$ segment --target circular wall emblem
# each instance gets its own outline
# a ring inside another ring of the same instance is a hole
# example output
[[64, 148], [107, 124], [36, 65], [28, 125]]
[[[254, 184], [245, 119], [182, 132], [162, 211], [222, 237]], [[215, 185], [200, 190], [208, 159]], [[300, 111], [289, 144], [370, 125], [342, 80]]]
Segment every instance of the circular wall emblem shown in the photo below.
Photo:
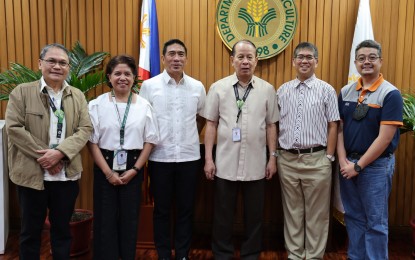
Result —
[[297, 11], [294, 0], [219, 0], [217, 7], [216, 17], [217, 29], [220, 36], [225, 45], [230, 49], [238, 40], [247, 39], [253, 42], [257, 47], [258, 59], [264, 59], [271, 58], [284, 50], [291, 41], [294, 35], [297, 25]]

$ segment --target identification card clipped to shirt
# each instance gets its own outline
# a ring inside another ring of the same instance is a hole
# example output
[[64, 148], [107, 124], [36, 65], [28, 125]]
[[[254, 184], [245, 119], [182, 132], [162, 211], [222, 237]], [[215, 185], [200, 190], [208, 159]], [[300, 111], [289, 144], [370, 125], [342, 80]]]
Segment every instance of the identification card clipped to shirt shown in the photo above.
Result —
[[236, 127], [232, 129], [232, 138], [234, 142], [240, 142], [241, 140], [241, 129], [238, 127]]
[[116, 150], [115, 153], [113, 163], [113, 170], [116, 171], [124, 171], [126, 170], [127, 162], [127, 151], [123, 150]]

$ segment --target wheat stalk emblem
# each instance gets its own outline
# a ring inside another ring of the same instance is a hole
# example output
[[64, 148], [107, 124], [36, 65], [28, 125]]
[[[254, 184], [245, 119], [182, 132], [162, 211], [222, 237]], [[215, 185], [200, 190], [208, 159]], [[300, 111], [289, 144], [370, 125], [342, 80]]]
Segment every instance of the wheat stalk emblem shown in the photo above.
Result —
[[268, 34], [266, 26], [269, 21], [276, 18], [276, 12], [274, 8], [268, 9], [268, 2], [265, 0], [249, 0], [247, 4], [247, 8], [240, 8], [238, 15], [237, 17], [242, 19], [246, 22], [248, 26], [246, 34], [252, 37], [261, 37]]

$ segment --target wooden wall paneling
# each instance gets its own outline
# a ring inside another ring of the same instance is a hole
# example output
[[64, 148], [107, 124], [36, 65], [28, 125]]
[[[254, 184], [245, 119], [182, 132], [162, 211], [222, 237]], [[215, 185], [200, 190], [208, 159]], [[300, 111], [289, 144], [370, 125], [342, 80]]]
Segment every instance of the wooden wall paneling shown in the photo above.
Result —
[[[102, 24], [101, 22], [102, 29], [101, 27], [102, 35], [102, 50], [108, 52], [110, 52], [110, 30], [113, 28], [110, 28], [110, 7], [109, 0], [101, 0], [102, 6]], [[113, 55], [112, 52], [111, 55]]]
[[191, 62], [190, 64], [192, 69], [191, 70], [191, 76], [199, 78], [200, 72], [200, 65], [201, 61], [199, 57], [200, 53], [206, 51], [200, 48], [200, 33], [201, 35], [200, 26], [200, 11], [201, 13], [199, 2], [201, 1], [192, 1], [192, 5], [191, 8], [192, 12], [190, 18], [191, 16], [192, 20], [188, 22], [191, 23], [191, 32], [192, 30], [191, 39], [191, 43], [190, 47], [192, 51], [192, 55], [190, 58]]
[[[88, 39], [87, 32], [87, 23], [90, 23], [90, 21], [87, 22], [86, 17], [86, 2], [88, 1], [80, 0], [75, 0], [74, 2], [78, 3], [76, 7], [77, 11], [76, 15], [77, 23], [78, 33], [76, 37], [72, 42], [68, 43], [67, 42], [68, 46], [73, 46], [73, 45], [77, 39], [85, 49], [87, 52], [87, 37]], [[71, 17], [72, 20], [76, 17]]]
[[285, 53], [287, 51], [285, 51], [281, 53], [275, 58], [276, 60], [276, 78], [274, 83], [270, 83], [272, 84], [276, 84], [274, 86], [277, 90], [284, 82], [284, 71], [282, 68], [284, 67]]
[[[408, 54], [410, 58], [412, 47], [412, 39], [411, 34], [413, 31], [413, 19], [414, 11], [413, 6], [413, 1], [409, 2], [402, 1], [399, 10], [400, 15], [399, 20], [398, 44], [402, 49], [399, 53], [399, 59], [397, 56], [397, 64], [401, 65], [397, 67], [398, 75], [396, 83], [403, 92], [407, 92], [409, 82], [407, 81], [411, 72], [410, 71], [410, 64], [408, 60]], [[411, 204], [412, 196], [405, 196], [405, 194], [410, 194], [412, 185], [412, 176], [405, 171], [405, 168], [412, 169], [414, 163], [409, 160], [407, 155], [411, 155], [405, 151], [413, 151], [413, 137], [407, 135], [407, 142], [401, 142], [403, 153], [399, 153], [397, 157], [399, 160], [398, 172], [400, 176], [403, 176], [403, 189], [398, 189], [403, 197], [398, 207], [402, 206], [403, 212], [400, 216], [399, 222], [403, 221], [411, 218], [411, 209], [406, 206]]]
[[[96, 37], [95, 42], [96, 46], [96, 50], [102, 51], [109, 52], [109, 5], [108, 0], [95, 0], [96, 7], [95, 12], [96, 27], [95, 32]], [[96, 95], [97, 96], [104, 92], [104, 86], [101, 86], [94, 90]], [[104, 62], [104, 69], [106, 64], [110, 58], [107, 58]], [[136, 26], [138, 31], [139, 25]]]
[[[134, 25], [133, 12], [133, 0], [126, 0], [125, 3], [125, 29], [126, 27], [125, 34], [125, 53], [132, 56], [132, 52], [133, 48], [139, 48], [138, 45], [138, 41], [134, 43], [134, 37], [133, 30], [128, 30], [128, 28], [135, 28], [133, 27], [137, 25], [135, 23]], [[138, 63], [138, 60], [135, 61]]]
[[141, 6], [138, 1], [132, 1], [132, 8], [133, 10], [132, 14], [133, 20], [133, 24], [131, 25], [133, 29], [131, 33], [132, 33], [133, 37], [133, 45], [131, 53], [132, 56], [136, 58], [138, 63], [139, 50], [140, 48], [139, 42], [140, 42], [139, 26], [140, 24], [140, 15]]
[[215, 25], [215, 18], [214, 20], [216, 10], [215, 9], [215, 1], [207, 0], [206, 3], [207, 3], [206, 7], [207, 19], [206, 30], [207, 40], [206, 51], [207, 55], [206, 58], [207, 74], [206, 81], [202, 83], [204, 83], [205, 84], [206, 92], [208, 92], [208, 89], [215, 79], [214, 77], [215, 69], [214, 55], [215, 51], [215, 36], [216, 32]]
[[117, 42], [118, 34], [118, 26], [117, 22], [118, 22], [117, 16], [118, 18], [117, 7], [117, 2], [115, 1], [109, 1], [109, 17], [108, 15], [109, 23], [109, 28], [108, 26], [109, 32], [109, 36], [108, 41], [110, 42], [109, 51], [111, 54], [111, 56], [114, 56], [118, 54], [118, 40]]
[[199, 52], [199, 56], [197, 57], [196, 66], [199, 66], [199, 77], [198, 79], [206, 84], [208, 70], [206, 61], [208, 56], [209, 49], [207, 43], [208, 33], [207, 35], [208, 30], [207, 23], [208, 19], [207, 12], [207, 6], [208, 8], [207, 0], [201, 0], [199, 10], [200, 8], [200, 35]]
[[[299, 5], [298, 1], [296, 4], [297, 10], [297, 15], [298, 19], [297, 24], [297, 31], [298, 29], [297, 35], [299, 32], [300, 36], [300, 41], [305, 41], [302, 39], [308, 39], [309, 26], [310, 14], [309, 5], [309, 1], [301, 1]], [[295, 48], [296, 45], [292, 46]]]
[[65, 15], [64, 17], [65, 12], [64, 8], [63, 3], [62, 1], [54, 1], [53, 4], [54, 7], [53, 10], [55, 18], [54, 23], [55, 23], [54, 38], [54, 42], [65, 43], [64, 40], [64, 31], [65, 33], [64, 21]]
[[84, 5], [85, 9], [85, 24], [86, 42], [82, 43], [86, 50], [88, 54], [90, 54], [94, 52], [95, 48], [95, 42], [94, 31], [96, 27], [95, 26], [95, 22], [94, 15], [95, 17], [94, 6], [94, 1], [90, 0], [91, 1], [85, 1]]
[[404, 66], [405, 44], [404, 38], [405, 40], [406, 18], [407, 13], [406, 11], [407, 5], [406, 7], [407, 2], [405, 1], [399, 1], [399, 6], [397, 20], [397, 40], [398, 38], [397, 45], [395, 58], [396, 64], [396, 76], [395, 80], [396, 84], [402, 87], [403, 70]]
[[[96, 51], [108, 51], [112, 56], [122, 53], [129, 53], [138, 60], [139, 25], [141, 9], [141, 0], [122, 0], [118, 1], [102, 0], [85, 1], [53, 0], [0, 0], [0, 38], [4, 39], [0, 53], [0, 71], [8, 69], [10, 61], [19, 62], [36, 70], [39, 52], [44, 45], [51, 42], [64, 42], [69, 49], [79, 39], [89, 54]], [[259, 62], [256, 74], [268, 81], [277, 88], [283, 83], [295, 77], [295, 71], [292, 66], [292, 53], [295, 46], [301, 41], [310, 41], [318, 47], [320, 55], [317, 76], [333, 85], [337, 91], [346, 83], [350, 56], [350, 52], [356, 20], [359, 0], [296, 0], [298, 11], [299, 23], [292, 42], [282, 53], [270, 59]], [[189, 50], [189, 63], [185, 70], [190, 75], [202, 81], [207, 90], [213, 82], [234, 72], [230, 62], [230, 52], [222, 42], [215, 27], [216, 1], [202, 0], [157, 0], [160, 44], [171, 38], [183, 39]], [[414, 2], [410, 0], [391, 1], [387, 0], [370, 0], [375, 39], [382, 44], [384, 62], [381, 70], [386, 79], [404, 92], [415, 92], [415, 87], [410, 83], [415, 81], [415, 73], [412, 73], [415, 60], [415, 52], [411, 50], [415, 39]], [[415, 194], [414, 138], [410, 133], [402, 136], [397, 155], [397, 162], [392, 193], [390, 199], [390, 225], [408, 225], [408, 220], [415, 212]], [[89, 156], [87, 150], [83, 150], [85, 170], [81, 186], [81, 194], [77, 206], [88, 208], [92, 208], [92, 160]], [[95, 89], [91, 95], [97, 95], [109, 90], [106, 86]], [[0, 111], [3, 118], [7, 102], [0, 102]], [[12, 210], [13, 217], [18, 217], [18, 207]], [[211, 198], [202, 198], [203, 203], [212, 203]], [[204, 188], [207, 192], [212, 187], [208, 186]], [[211, 221], [208, 217], [202, 221]]]
[[[307, 22], [308, 20], [307, 28], [308, 26], [308, 30], [307, 37], [308, 41], [314, 44], [315, 44], [316, 38], [317, 37], [316, 32], [316, 21], [315, 17], [317, 16], [317, 12], [320, 10], [317, 10], [317, 0], [312, 0], [308, 1], [309, 4], [308, 8], [309, 12]], [[342, 2], [346, 3], [346, 1], [344, 1]]]
[[22, 63], [26, 65], [27, 66], [31, 66], [32, 62], [32, 58], [31, 45], [30, 43], [31, 41], [30, 22], [31, 24], [30, 17], [30, 9], [29, 0], [22, 0], [22, 30], [23, 28], [22, 42], [23, 48], [21, 52], [23, 53], [23, 58]]
[[353, 34], [352, 32], [350, 33], [346, 30], [347, 19], [347, 15], [341, 15], [345, 13], [347, 14], [349, 10], [347, 10], [347, 1], [340, 1], [338, 17], [339, 17], [338, 36], [338, 44], [336, 47], [336, 54], [338, 54], [333, 57], [336, 61], [337, 65], [337, 71], [335, 76], [337, 81], [332, 85], [336, 90], [338, 94], [343, 85], [347, 83], [347, 76], [349, 68], [346, 65], [346, 60], [349, 61], [350, 59], [350, 54], [349, 56], [350, 48], [347, 52], [345, 37], [348, 34]]
[[331, 36], [332, 30], [331, 31], [332, 19], [331, 11], [332, 4], [332, 0], [325, 0], [324, 4], [323, 13], [323, 32], [322, 30], [323, 43], [321, 49], [322, 50], [320, 56], [320, 72], [317, 72], [317, 75], [319, 75], [319, 78], [325, 79], [326, 81], [330, 83], [329, 76], [331, 64], [330, 53], [331, 40]]
[[[222, 41], [217, 31], [216, 24], [215, 22], [215, 26], [213, 29], [215, 30], [214, 41], [214, 82], [221, 78], [222, 78], [223, 72], [226, 68], [225, 69], [225, 65], [222, 60], [222, 59], [226, 54], [227, 50], [224, 49]], [[218, 0], [214, 1], [216, 2], [214, 12], [215, 18], [216, 20], [216, 6], [218, 2]]]
[[[382, 3], [372, 3], [371, 7], [372, 15], [372, 22], [374, 26], [374, 34], [375, 40], [382, 44], [382, 55], [384, 60], [384, 64], [382, 68], [382, 72], [386, 75], [389, 75], [389, 66], [385, 66], [385, 63], [389, 63], [388, 59], [389, 47], [389, 41], [384, 40], [384, 38], [388, 39], [390, 36], [391, 24], [392, 16], [391, 18], [392, 1], [386, 1]], [[381, 17], [382, 25], [381, 31], [378, 29], [377, 22], [378, 16]]]
[[[411, 49], [415, 42], [415, 19], [414, 15], [415, 11], [415, 6], [414, 1], [409, 1], [408, 12], [409, 10], [408, 16], [407, 14], [408, 23], [411, 29], [408, 30], [407, 35], [411, 40], [411, 42], [407, 44], [408, 53], [406, 55], [405, 63], [408, 68], [407, 72], [404, 75], [406, 76], [404, 80], [407, 85], [407, 90], [404, 92], [415, 94], [415, 86], [410, 83], [415, 82], [415, 73], [413, 73], [415, 66], [415, 51]], [[415, 135], [410, 135], [411, 140], [406, 147], [405, 156], [406, 157], [404, 174], [409, 175], [408, 182], [411, 184], [406, 196], [411, 199], [410, 203], [406, 204], [406, 207], [409, 208], [409, 219], [404, 219], [401, 223], [406, 226], [410, 218], [414, 217], [415, 213], [415, 152]]]
[[69, 13], [68, 18], [68, 22], [70, 25], [69, 32], [70, 30], [70, 36], [67, 40], [66, 44], [69, 46], [71, 45], [78, 40], [82, 41], [79, 37], [79, 29], [78, 20], [79, 22], [78, 13], [78, 1], [76, 0], [70, 0], [72, 1], [68, 1]]
[[[37, 7], [39, 23], [38, 25], [39, 27], [39, 41], [40, 45], [39, 47], [41, 48], [48, 43], [47, 26], [47, 18], [48, 14], [46, 10], [46, 4], [45, 0], [38, 0], [38, 9]], [[51, 25], [51, 28], [53, 28], [53, 25]], [[37, 51], [40, 52], [40, 49]]]
[[338, 78], [339, 72], [339, 65], [337, 65], [341, 62], [337, 59], [337, 54], [340, 52], [339, 47], [339, 28], [340, 4], [340, 0], [332, 0], [332, 6], [331, 35], [329, 59], [330, 60], [329, 65], [330, 70], [328, 76], [325, 80], [333, 86], [337, 85]]
[[8, 69], [9, 67], [8, 62], [9, 64], [8, 53], [7, 54], [8, 47], [7, 39], [6, 20], [6, 11], [5, 4], [4, 0], [0, 0], [0, 39], [3, 39], [2, 44], [0, 50], [0, 72], [2, 72]]
[[[389, 68], [387, 76], [385, 73], [385, 79], [391, 82], [398, 87], [401, 87], [395, 83], [398, 77], [397, 74], [400, 73], [396, 70], [390, 68], [396, 68], [397, 64], [396, 65], [397, 57], [398, 53], [396, 40], [398, 39], [398, 19], [391, 19], [390, 23], [390, 27], [386, 27], [383, 31], [378, 33], [382, 36], [378, 39], [377, 39], [375, 34], [375, 39], [381, 43], [383, 48], [383, 43], [386, 42], [388, 47], [385, 51], [382, 68], [382, 72], [384, 73], [383, 67], [387, 67]], [[397, 222], [401, 218], [400, 216], [403, 212], [403, 188], [402, 188], [405, 184], [405, 177], [403, 174], [399, 174], [399, 170], [401, 167], [400, 161], [402, 160], [400, 155], [396, 158], [397, 160], [396, 171], [393, 177], [392, 195], [390, 196], [390, 200], [395, 202], [390, 204], [391, 211], [390, 218], [390, 222]], [[399, 8], [398, 4], [394, 4], [396, 5], [392, 5], [389, 14], [393, 14], [393, 17], [398, 17], [399, 13]], [[402, 151], [403, 147], [398, 147], [398, 151]], [[406, 136], [403, 136], [402, 139], [406, 141]], [[381, 23], [381, 20], [378, 21]], [[402, 140], [400, 143], [402, 144]]]
[[117, 7], [117, 16], [118, 20], [117, 25], [118, 34], [116, 40], [117, 38], [118, 44], [118, 49], [116, 54], [122, 54], [126, 53], [126, 32], [125, 25], [126, 27], [125, 15], [125, 0], [121, 0], [117, 1], [118, 6]]
[[[316, 71], [316, 76], [324, 80], [327, 78], [323, 77], [322, 76], [322, 72], [323, 62], [324, 64], [323, 55], [324, 57], [323, 51], [326, 46], [322, 45], [325, 41], [324, 32], [325, 21], [324, 20], [325, 15], [324, 8], [326, 1], [322, 0], [318, 0], [317, 2], [317, 6], [316, 17], [313, 19], [316, 19], [316, 29], [315, 27], [316, 33], [316, 39], [315, 44], [319, 49], [320, 50], [319, 55], [319, 63], [318, 67]], [[330, 1], [332, 0], [327, 0]]]
[[44, 26], [46, 36], [46, 40], [45, 44], [47, 44], [55, 42], [55, 35], [54, 33], [55, 29], [60, 30], [60, 28], [56, 28], [55, 24], [55, 20], [56, 21], [60, 19], [60, 17], [56, 16], [55, 12], [54, 11], [54, 4], [53, 0], [45, 0], [45, 1], [41, 3], [44, 4], [44, 10], [42, 7], [42, 11], [43, 9], [45, 13], [45, 22], [46, 22]]
[[180, 36], [186, 45], [188, 50], [188, 59], [187, 64], [185, 68], [186, 72], [191, 76], [196, 78], [197, 74], [194, 73], [194, 68], [198, 66], [196, 61], [200, 50], [194, 41], [197, 36], [197, 31], [194, 31], [194, 26], [195, 20], [195, 14], [194, 5], [195, 1], [187, 0], [179, 0], [175, 6], [176, 11], [179, 15], [178, 19], [176, 19], [176, 24], [177, 22], [175, 33], [169, 38], [164, 40], [166, 41], [172, 38], [176, 38], [176, 35]]
[[19, 0], [20, 1], [15, 1], [13, 2], [14, 12], [14, 20], [15, 26], [14, 31], [16, 55], [16, 61], [20, 63], [23, 63], [23, 33], [22, 14], [22, 10], [21, 1]]
[[14, 19], [13, 2], [10, 1], [6, 1], [5, 6], [6, 27], [6, 39], [7, 43], [8, 59], [11, 61], [16, 61], [16, 51], [15, 49], [16, 45], [14, 35], [15, 26], [14, 23]]

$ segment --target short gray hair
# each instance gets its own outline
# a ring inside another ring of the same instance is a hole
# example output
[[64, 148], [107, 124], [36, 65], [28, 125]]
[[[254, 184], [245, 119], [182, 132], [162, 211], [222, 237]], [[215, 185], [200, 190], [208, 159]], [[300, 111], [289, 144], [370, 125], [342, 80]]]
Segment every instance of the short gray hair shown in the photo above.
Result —
[[69, 51], [61, 44], [55, 43], [51, 43], [53, 44], [49, 44], [43, 47], [40, 53], [40, 59], [43, 59], [48, 51], [52, 48], [58, 48], [64, 51], [68, 57], [69, 59]]

